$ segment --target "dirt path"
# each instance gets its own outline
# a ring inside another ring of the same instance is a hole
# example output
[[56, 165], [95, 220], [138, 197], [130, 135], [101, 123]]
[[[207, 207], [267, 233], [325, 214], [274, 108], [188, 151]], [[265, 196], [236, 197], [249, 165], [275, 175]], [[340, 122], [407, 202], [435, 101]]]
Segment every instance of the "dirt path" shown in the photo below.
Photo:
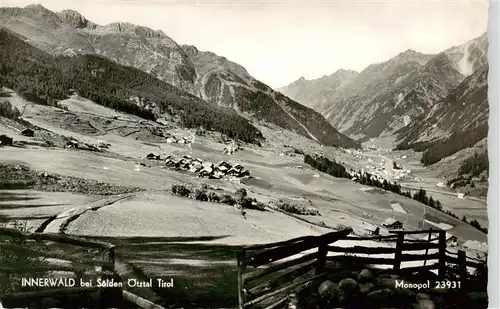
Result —
[[[132, 198], [135, 194], [125, 194], [106, 198], [100, 200], [71, 208], [62, 212], [54, 218], [49, 219], [42, 224], [42, 233], [64, 233], [67, 226], [70, 222], [76, 219], [81, 215], [90, 210], [97, 210], [103, 207], [111, 205], [119, 201]], [[115, 270], [125, 284], [130, 279], [148, 281], [149, 279], [142, 271], [132, 264], [125, 261], [118, 256], [115, 260]], [[139, 289], [134, 289], [134, 293], [151, 301], [157, 303], [163, 299], [156, 293], [153, 288], [141, 288]]]
[[40, 232], [45, 233], [64, 233], [66, 228], [69, 223], [77, 218], [84, 213], [90, 210], [96, 210], [103, 207], [111, 205], [119, 201], [126, 199], [132, 198], [135, 194], [124, 194], [116, 196], [107, 198], [86, 204], [80, 205], [64, 211], [56, 216], [55, 218], [50, 218], [41, 225], [46, 227]]

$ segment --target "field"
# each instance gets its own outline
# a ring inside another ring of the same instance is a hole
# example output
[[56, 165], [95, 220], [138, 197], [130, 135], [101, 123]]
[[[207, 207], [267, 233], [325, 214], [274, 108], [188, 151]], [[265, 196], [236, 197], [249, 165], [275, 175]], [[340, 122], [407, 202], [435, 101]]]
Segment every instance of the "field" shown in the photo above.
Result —
[[[102, 107], [84, 99], [73, 97], [60, 103], [66, 110], [52, 107], [31, 105], [13, 94], [7, 100], [23, 112], [22, 118], [36, 126], [57, 136], [95, 145], [109, 143], [110, 147], [102, 151], [93, 151], [42, 146], [45, 135], [22, 136], [17, 128], [4, 121], [0, 121], [0, 132], [26, 144], [0, 148], [0, 164], [27, 166], [36, 172], [95, 181], [117, 186], [139, 188], [139, 192], [109, 196], [80, 194], [73, 192], [50, 192], [25, 189], [0, 191], [0, 214], [12, 220], [26, 221], [31, 229], [97, 237], [118, 244], [118, 264], [122, 277], [135, 276], [174, 278], [174, 290], [142, 290], [137, 293], [156, 301], [172, 299], [175, 304], [195, 308], [201, 304], [219, 308], [226, 304], [235, 305], [236, 295], [234, 250], [236, 245], [274, 242], [306, 235], [319, 235], [341, 226], [350, 226], [359, 234], [364, 234], [366, 223], [381, 225], [386, 218], [393, 217], [403, 222], [406, 229], [436, 228], [424, 220], [451, 225], [450, 231], [461, 241], [472, 240], [486, 242], [487, 236], [464, 222], [405, 197], [357, 184], [348, 179], [340, 179], [314, 170], [304, 164], [302, 155], [279, 155], [290, 145], [309, 154], [320, 151], [353, 169], [360, 170], [371, 160], [375, 162], [381, 158], [375, 150], [366, 151], [366, 159], [357, 159], [338, 149], [323, 147], [293, 133], [261, 128], [268, 141], [261, 147], [243, 144], [243, 149], [230, 156], [221, 153], [225, 145], [211, 135], [196, 136], [191, 146], [166, 143], [166, 136], [194, 137], [194, 132], [143, 120]], [[197, 201], [172, 195], [169, 188], [176, 183], [206, 184], [230, 192], [244, 187], [250, 196], [264, 203], [284, 199], [307, 205], [320, 211], [321, 216], [293, 216], [270, 209], [262, 211], [248, 209], [244, 218], [238, 208], [222, 204]], [[233, 181], [197, 178], [195, 174], [165, 169], [161, 163], [143, 160], [150, 151], [163, 157], [188, 155], [215, 163], [225, 160], [233, 164], [239, 163], [251, 171], [251, 178]], [[480, 199], [458, 199], [455, 193], [436, 187], [437, 178], [418, 166], [417, 155], [408, 153], [408, 161], [397, 162], [413, 169], [420, 179], [418, 183], [401, 181], [402, 186], [413, 189], [426, 188], [429, 194], [442, 202], [443, 208], [479, 221], [483, 226], [487, 225], [486, 202]], [[402, 153], [383, 153], [388, 160], [400, 157]]]

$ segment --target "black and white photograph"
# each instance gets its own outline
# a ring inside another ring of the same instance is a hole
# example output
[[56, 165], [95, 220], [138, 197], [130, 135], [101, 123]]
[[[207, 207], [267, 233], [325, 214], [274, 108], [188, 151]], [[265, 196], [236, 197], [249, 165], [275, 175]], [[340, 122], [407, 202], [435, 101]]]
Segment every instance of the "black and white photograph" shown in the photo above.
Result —
[[490, 170], [488, 139], [492, 123], [488, 97], [490, 51], [492, 36], [488, 27], [490, 3], [486, 0], [367, 1], [107, 0], [2, 0], [0, 10], [0, 308], [287, 309], [462, 309], [490, 309], [488, 293], [488, 230], [493, 221], [488, 217]]

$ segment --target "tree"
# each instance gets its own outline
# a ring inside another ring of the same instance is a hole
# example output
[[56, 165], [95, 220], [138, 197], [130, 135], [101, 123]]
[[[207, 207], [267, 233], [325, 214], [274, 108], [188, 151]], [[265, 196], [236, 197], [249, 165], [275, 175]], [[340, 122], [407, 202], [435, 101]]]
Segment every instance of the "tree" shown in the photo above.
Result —
[[428, 206], [433, 207], [431, 208], [435, 208], [435, 202], [433, 198], [431, 197], [433, 196], [429, 197], [428, 202]]
[[135, 115], [148, 120], [157, 120], [154, 112], [130, 100], [138, 96], [143, 102], [155, 102], [163, 112], [172, 111], [172, 115], [184, 126], [188, 128], [197, 128], [202, 126], [208, 130], [213, 130], [242, 141], [259, 145], [264, 139], [262, 133], [246, 119], [230, 109], [211, 105], [172, 86], [140, 70], [130, 67], [122, 66], [105, 58], [94, 55], [84, 55], [76, 57], [54, 57], [28, 44], [4, 30], [0, 30], [0, 83], [14, 90], [26, 99], [36, 104], [55, 105], [58, 100], [65, 99], [72, 89], [82, 96], [103, 106]]
[[247, 192], [245, 188], [239, 188], [235, 193], [235, 199], [238, 204], [243, 202], [243, 201], [247, 196]]

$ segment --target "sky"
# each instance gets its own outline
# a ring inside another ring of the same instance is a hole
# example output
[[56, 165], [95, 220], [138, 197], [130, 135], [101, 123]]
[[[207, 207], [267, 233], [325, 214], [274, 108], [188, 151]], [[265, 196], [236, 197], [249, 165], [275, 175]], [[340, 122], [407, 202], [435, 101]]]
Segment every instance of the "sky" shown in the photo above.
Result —
[[244, 66], [251, 75], [274, 88], [284, 86], [302, 77], [312, 79], [332, 74], [339, 69], [363, 70], [368, 65], [385, 61], [408, 49], [412, 49], [424, 53], [436, 53], [479, 36], [487, 30], [488, 10], [488, 0], [427, 0], [411, 1], [407, 0], [363, 1], [356, 0], [302, 1], [216, 0], [185, 0], [181, 1], [157, 0], [136, 1], [132, 0], [92, 0], [64, 1], [60, 0], [44, 1], [3, 0], [3, 5], [23, 7], [29, 4], [40, 4], [53, 11], [68, 9], [76, 10], [93, 22], [102, 25], [118, 21], [127, 22], [162, 30], [178, 43], [194, 45], [200, 50], [211, 51]]

